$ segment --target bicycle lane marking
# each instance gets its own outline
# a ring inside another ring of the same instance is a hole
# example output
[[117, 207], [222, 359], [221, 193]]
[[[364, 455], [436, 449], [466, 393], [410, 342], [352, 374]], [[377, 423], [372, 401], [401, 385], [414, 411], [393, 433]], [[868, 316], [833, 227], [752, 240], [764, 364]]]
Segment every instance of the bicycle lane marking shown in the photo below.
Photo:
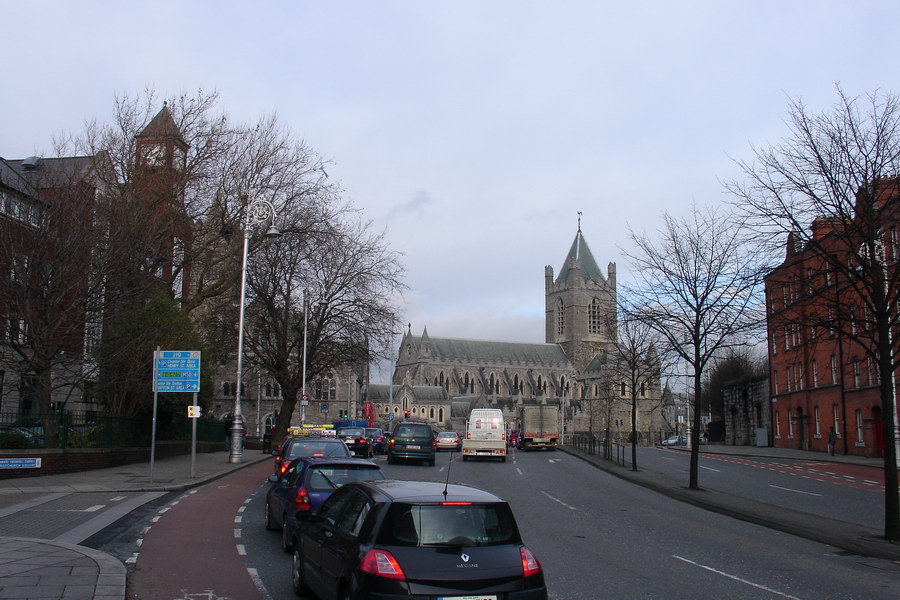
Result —
[[235, 518], [248, 495], [267, 475], [270, 465], [265, 462], [245, 468], [199, 488], [196, 493], [181, 497], [178, 502], [169, 506], [146, 533], [133, 571], [128, 580], [128, 600], [178, 600], [198, 598], [216, 598], [220, 600], [245, 600], [260, 599], [261, 595], [238, 550], [235, 532]]

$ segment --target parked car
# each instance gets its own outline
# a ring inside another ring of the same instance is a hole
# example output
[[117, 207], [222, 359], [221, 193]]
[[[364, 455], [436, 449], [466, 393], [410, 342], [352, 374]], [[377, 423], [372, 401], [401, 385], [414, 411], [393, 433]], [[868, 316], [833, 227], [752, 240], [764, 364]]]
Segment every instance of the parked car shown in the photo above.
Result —
[[366, 436], [369, 440], [373, 453], [382, 454], [386, 453], [386, 447], [387, 439], [384, 430], [380, 428], [366, 428]]
[[304, 457], [351, 457], [352, 454], [345, 443], [341, 440], [335, 438], [321, 437], [308, 437], [292, 436], [285, 439], [280, 448], [272, 453], [275, 457], [274, 471], [276, 475], [283, 473], [293, 459]]
[[436, 450], [444, 450], [459, 451], [461, 447], [461, 440], [459, 436], [456, 432], [448, 431], [437, 433], [436, 442]]
[[435, 451], [436, 447], [434, 433], [430, 425], [424, 422], [404, 421], [395, 426], [388, 444], [387, 455], [387, 460], [390, 465], [400, 459], [423, 460], [433, 466], [435, 462]]
[[366, 434], [366, 429], [362, 427], [345, 427], [343, 428], [338, 428], [336, 432], [337, 437], [343, 441], [354, 455], [370, 458], [373, 454], [372, 449]]
[[662, 441], [660, 445], [667, 446], [678, 446], [686, 444], [686, 440], [684, 436], [680, 435], [674, 435]]
[[313, 593], [320, 598], [454, 598], [522, 600], [546, 600], [547, 594], [542, 567], [530, 549], [524, 545], [509, 504], [494, 495], [474, 487], [436, 482], [385, 480], [347, 484], [332, 494], [316, 515], [302, 516], [293, 522], [290, 541], [293, 546], [292, 583], [298, 596]]
[[290, 537], [287, 531], [286, 522], [295, 518], [298, 511], [306, 511], [315, 514], [332, 492], [341, 486], [352, 481], [365, 481], [386, 478], [380, 467], [367, 459], [351, 458], [318, 458], [304, 457], [292, 461], [281, 475], [270, 475], [267, 480], [270, 484], [266, 497], [264, 523], [266, 530], [282, 529], [282, 549], [290, 552]]

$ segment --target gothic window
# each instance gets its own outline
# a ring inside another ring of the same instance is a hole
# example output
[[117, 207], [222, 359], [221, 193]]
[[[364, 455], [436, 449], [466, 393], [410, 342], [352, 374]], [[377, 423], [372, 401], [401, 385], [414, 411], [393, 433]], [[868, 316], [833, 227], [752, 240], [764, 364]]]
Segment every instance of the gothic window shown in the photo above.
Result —
[[267, 397], [271, 397], [272, 395], [272, 390], [271, 383], [267, 383], [265, 387], [265, 396]]
[[646, 395], [645, 384], [643, 381], [640, 385], [640, 395], [641, 397], [645, 397]]
[[444, 421], [444, 410], [445, 409], [441, 408], [439, 410], [439, 421], [442, 422]]
[[621, 395], [624, 396], [626, 395], [626, 383], [623, 381], [621, 384]]
[[222, 396], [227, 398], [230, 394], [229, 393], [229, 386], [228, 382], [223, 382], [222, 385]]
[[538, 376], [537, 385], [539, 392], [541, 391], [543, 387], [542, 382], [542, 377], [540, 376]]
[[470, 379], [469, 374], [467, 371], [464, 376], [464, 387], [463, 391], [464, 393], [468, 393], [469, 389]]
[[518, 377], [518, 375], [514, 375], [514, 392], [512, 393], [518, 393], [519, 391], [519, 387], [520, 383]]
[[557, 322], [557, 334], [561, 336], [565, 334], [565, 316], [564, 307], [562, 299], [559, 299], [557, 302], [556, 314]]
[[331, 373], [316, 380], [315, 385], [315, 399], [320, 401], [335, 400], [336, 398], [336, 383], [334, 374]]
[[593, 334], [597, 334], [601, 333], [602, 318], [601, 317], [601, 306], [598, 298], [593, 298], [588, 310], [588, 323], [589, 333]]
[[496, 393], [495, 382], [494, 374], [493, 373], [490, 375], [489, 382], [490, 394], [494, 394]]
[[434, 419], [435, 413], [433, 406], [431, 409], [430, 407], [429, 417], [430, 419]]
[[445, 381], [443, 372], [441, 371], [439, 374], [439, 382], [443, 387], [444, 381]]

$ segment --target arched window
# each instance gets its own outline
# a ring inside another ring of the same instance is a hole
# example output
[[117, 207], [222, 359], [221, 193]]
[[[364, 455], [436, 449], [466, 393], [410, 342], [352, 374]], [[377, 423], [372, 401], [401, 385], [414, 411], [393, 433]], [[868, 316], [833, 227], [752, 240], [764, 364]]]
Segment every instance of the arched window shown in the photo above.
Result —
[[443, 371], [442, 370], [439, 374], [439, 379], [440, 385], [443, 385], [445, 380]]
[[492, 373], [489, 378], [489, 382], [490, 394], [494, 394], [496, 393], [495, 384], [495, 378], [493, 373]]
[[430, 419], [434, 419], [435, 413], [434, 408], [432, 407], [430, 408], [429, 417]]
[[265, 387], [265, 396], [267, 397], [271, 397], [272, 395], [272, 388], [271, 383], [267, 383]]
[[442, 422], [444, 421], [444, 410], [445, 409], [441, 408], [439, 410], [439, 421]]
[[334, 373], [330, 373], [317, 379], [314, 385], [315, 395], [315, 399], [319, 401], [332, 401], [336, 399], [336, 383]]
[[560, 336], [564, 335], [565, 331], [565, 316], [564, 305], [562, 299], [559, 299], [557, 302], [556, 312], [557, 328], [557, 334]]
[[222, 394], [225, 398], [226, 397], [230, 396], [229, 391], [230, 387], [228, 382], [223, 382], [222, 385]]
[[601, 305], [599, 299], [595, 297], [591, 302], [588, 308], [588, 330], [590, 334], [600, 334], [602, 331], [602, 318]]
[[624, 396], [626, 395], [626, 383], [623, 381], [621, 384], [621, 395]]
[[514, 375], [514, 393], [518, 394], [520, 390], [519, 388], [520, 384], [519, 380], [518, 375]]
[[537, 382], [537, 386], [538, 392], [539, 393], [543, 390], [542, 377], [543, 376], [538, 376]]
[[468, 372], [466, 372], [464, 376], [464, 387], [463, 391], [464, 393], [468, 393], [469, 389], [470, 377]]

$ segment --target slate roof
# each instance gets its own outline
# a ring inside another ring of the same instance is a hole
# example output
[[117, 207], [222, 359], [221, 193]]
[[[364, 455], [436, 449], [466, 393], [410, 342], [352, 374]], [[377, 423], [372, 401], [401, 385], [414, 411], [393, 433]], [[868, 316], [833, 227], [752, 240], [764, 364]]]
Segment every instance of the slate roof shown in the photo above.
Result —
[[[568, 360], [560, 344], [540, 344], [490, 341], [429, 337], [427, 341], [432, 359], [444, 362], [472, 363], [485, 364], [490, 363], [519, 364], [568, 367]], [[422, 343], [422, 337], [414, 338], [417, 345]]]
[[165, 104], [163, 107], [154, 117], [150, 122], [135, 138], [152, 138], [173, 137], [184, 143], [182, 135], [169, 110]]
[[10, 161], [0, 158], [0, 184], [18, 192], [25, 196], [32, 197], [37, 197], [37, 192], [21, 174], [18, 165], [22, 161]]
[[4, 161], [23, 179], [36, 188], [40, 189], [66, 186], [71, 184], [79, 178], [89, 173], [95, 163], [95, 158], [91, 156], [77, 156], [73, 157], [27, 159], [36, 161], [34, 169], [23, 168], [23, 163], [27, 162], [21, 159]]
[[582, 276], [595, 281], [602, 282], [607, 280], [597, 264], [588, 246], [580, 229], [580, 227], [561, 268], [556, 283], [560, 283], [566, 279], [569, 270], [573, 267], [576, 261], [580, 264]]
[[[441, 401], [446, 400], [446, 394], [444, 389], [440, 386], [433, 386], [417, 385], [412, 387], [416, 402]], [[374, 402], [388, 402], [391, 398], [388, 384], [369, 384], [368, 389], [368, 400]], [[400, 390], [403, 386], [394, 384], [393, 387], [393, 398], [397, 400]]]

